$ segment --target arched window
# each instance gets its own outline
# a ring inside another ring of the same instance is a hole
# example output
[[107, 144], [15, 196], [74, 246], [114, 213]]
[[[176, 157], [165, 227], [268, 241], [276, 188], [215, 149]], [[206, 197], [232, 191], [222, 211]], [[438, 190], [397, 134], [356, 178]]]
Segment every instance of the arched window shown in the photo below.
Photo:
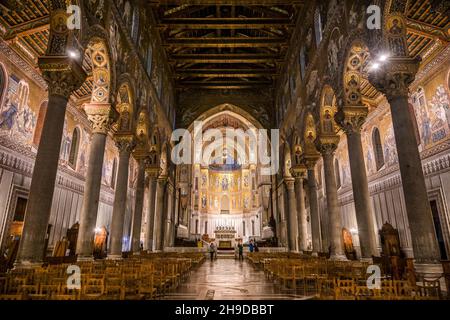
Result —
[[246, 234], [245, 225], [245, 221], [243, 221], [243, 235], [245, 238]]
[[335, 159], [335, 170], [336, 184], [337, 188], [339, 188], [341, 187], [341, 183], [340, 168], [338, 159]]
[[110, 185], [113, 190], [115, 187], [116, 181], [117, 165], [117, 161], [115, 157], [113, 160], [112, 172], [111, 177], [111, 181]]
[[322, 19], [321, 14], [319, 8], [316, 8], [315, 15], [314, 14], [315, 33], [316, 45], [319, 46], [319, 45], [322, 40], [323, 34], [323, 30]]
[[69, 164], [72, 168], [76, 169], [77, 160], [78, 156], [79, 145], [80, 137], [80, 132], [78, 128], [75, 128], [73, 131], [71, 144], [69, 156], [69, 161], [68, 159]]
[[254, 220], [250, 221], [252, 222], [252, 235], [255, 236], [255, 221]]
[[384, 165], [385, 163], [384, 158], [383, 149], [381, 141], [380, 133], [378, 128], [374, 128], [372, 135], [372, 145], [375, 158], [377, 171], [381, 169]]
[[48, 102], [44, 100], [41, 105], [39, 111], [38, 118], [36, 124], [33, 141], [33, 143], [36, 147], [39, 145], [41, 137], [44, 122], [47, 110], [47, 106]]

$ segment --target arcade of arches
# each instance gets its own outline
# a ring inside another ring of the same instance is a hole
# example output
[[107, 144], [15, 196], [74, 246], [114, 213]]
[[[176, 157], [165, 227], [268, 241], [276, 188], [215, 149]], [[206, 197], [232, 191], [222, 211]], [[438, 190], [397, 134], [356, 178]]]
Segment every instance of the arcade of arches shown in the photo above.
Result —
[[[85, 1], [24, 0], [0, 2], [0, 236], [1, 265], [0, 279], [15, 279], [26, 271], [37, 276], [27, 278], [30, 283], [0, 282], [0, 296], [13, 295], [25, 299], [71, 296], [78, 298], [139, 298], [193, 297], [194, 292], [215, 291], [218, 297], [226, 298], [226, 285], [247, 286], [241, 298], [262, 298], [262, 293], [289, 298], [432, 298], [443, 298], [450, 282], [450, 8], [445, 0], [373, 1], [380, 15], [380, 28], [369, 28], [366, 1], [201, 0], [180, 2], [151, 0]], [[88, 275], [80, 290], [46, 289], [42, 274], [63, 272], [68, 264], [79, 264]], [[378, 292], [361, 286], [369, 264], [378, 265], [386, 281]], [[123, 281], [116, 296], [109, 277], [129, 267], [142, 282], [133, 285]], [[267, 139], [255, 134], [255, 144], [266, 146], [275, 171], [268, 175], [260, 152], [253, 150], [249, 132], [267, 132]], [[179, 163], [173, 157], [179, 142], [171, 136], [179, 129], [187, 129], [180, 141], [193, 147], [200, 135], [201, 147], [176, 155], [190, 161]], [[206, 261], [210, 244], [214, 242], [217, 260]], [[244, 263], [236, 258], [241, 244], [244, 248]], [[215, 283], [204, 282], [202, 275], [209, 274]], [[80, 9], [67, 14], [70, 3]], [[103, 281], [89, 283], [89, 275]], [[224, 138], [217, 149], [217, 138]], [[230, 139], [228, 131], [238, 133]], [[244, 144], [234, 143], [243, 137]]]

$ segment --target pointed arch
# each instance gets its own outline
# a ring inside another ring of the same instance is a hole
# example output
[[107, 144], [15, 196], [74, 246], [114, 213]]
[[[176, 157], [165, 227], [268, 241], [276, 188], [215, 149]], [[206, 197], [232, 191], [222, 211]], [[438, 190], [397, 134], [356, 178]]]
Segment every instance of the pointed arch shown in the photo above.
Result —
[[111, 67], [108, 48], [105, 41], [100, 38], [92, 38], [89, 43], [87, 47], [87, 53], [90, 58], [90, 62], [92, 66], [93, 85], [92, 92], [91, 103], [110, 103], [111, 94], [110, 96], [111, 88]]
[[135, 113], [134, 110], [134, 95], [131, 87], [128, 81], [128, 79], [120, 84], [117, 92], [116, 103], [117, 101], [116, 108], [119, 113], [118, 130], [120, 132], [129, 132], [133, 130]]
[[336, 98], [333, 88], [329, 85], [325, 85], [322, 91], [320, 109], [320, 133], [323, 134], [333, 135], [336, 134], [337, 129], [334, 117], [337, 111]]

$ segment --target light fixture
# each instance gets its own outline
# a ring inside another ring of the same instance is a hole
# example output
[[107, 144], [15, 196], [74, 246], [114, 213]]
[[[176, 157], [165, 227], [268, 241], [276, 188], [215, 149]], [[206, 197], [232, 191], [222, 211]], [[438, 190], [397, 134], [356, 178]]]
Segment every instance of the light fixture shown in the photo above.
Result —
[[69, 57], [73, 59], [77, 59], [79, 57], [79, 53], [75, 50], [68, 50], [67, 52]]
[[387, 61], [387, 60], [389, 57], [389, 55], [387, 54], [383, 54], [379, 57], [378, 61], [383, 62]]
[[94, 229], [95, 233], [100, 233], [101, 232], [101, 228], [98, 228], [98, 227]]
[[376, 63], [373, 63], [370, 67], [371, 70], [378, 70], [380, 67], [380, 63], [374, 62]]
[[358, 230], [355, 228], [351, 228], [350, 231], [352, 234], [358, 234]]

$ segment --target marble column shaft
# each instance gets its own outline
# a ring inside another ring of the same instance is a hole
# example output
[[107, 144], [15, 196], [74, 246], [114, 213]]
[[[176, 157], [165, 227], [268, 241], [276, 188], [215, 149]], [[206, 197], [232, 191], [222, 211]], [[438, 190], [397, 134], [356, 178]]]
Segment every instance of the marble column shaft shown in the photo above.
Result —
[[47, 228], [50, 216], [57, 172], [66, 107], [68, 98], [60, 95], [50, 95], [48, 103], [47, 110], [35, 163], [33, 173], [26, 213], [24, 226], [21, 238], [17, 261], [20, 263], [33, 263], [43, 261]]
[[409, 225], [411, 232], [414, 256], [417, 262], [430, 263], [436, 263], [440, 261], [440, 252], [437, 242], [433, 219], [432, 215], [419, 152], [411, 115], [410, 115], [407, 96], [400, 96], [393, 98], [388, 98], [390, 104], [399, 162], [403, 191], [408, 218]]
[[86, 175], [83, 206], [80, 216], [80, 221], [79, 232], [77, 242], [77, 253], [79, 258], [92, 258], [96, 223], [100, 197], [103, 164], [104, 158], [104, 154], [107, 136], [106, 133], [97, 132], [92, 134], [89, 150], [89, 155]]
[[312, 238], [312, 245], [313, 253], [317, 254], [322, 251], [321, 244], [321, 233], [319, 213], [318, 194], [317, 189], [317, 185], [314, 166], [309, 166], [307, 171], [308, 179], [308, 188], [310, 211], [311, 228]]
[[[57, 56], [51, 55], [41, 57], [38, 62], [44, 78], [48, 84], [48, 104], [34, 166], [28, 201], [19, 248], [17, 255], [17, 264], [22, 265], [38, 263], [42, 262], [45, 256], [47, 228], [50, 217], [56, 181], [65, 116], [68, 99], [72, 92], [81, 86], [87, 76], [79, 63], [61, 54]], [[55, 71], [55, 65], [62, 70]]]
[[376, 240], [374, 216], [372, 211], [371, 202], [369, 191], [363, 151], [361, 140], [361, 132], [357, 129], [355, 129], [348, 133], [347, 134], [349, 159], [351, 172], [353, 192], [355, 207], [355, 212], [357, 221], [359, 238], [362, 258], [370, 258], [379, 254], [377, 249]]
[[342, 239], [342, 226], [340, 214], [340, 210], [338, 201], [337, 190], [334, 166], [334, 150], [327, 150], [322, 152], [324, 164], [324, 169], [326, 189], [327, 208], [329, 220], [330, 247], [330, 254], [331, 258], [342, 258], [344, 254]]
[[142, 222], [143, 211], [145, 188], [145, 162], [143, 159], [139, 159], [139, 166], [138, 170], [136, 191], [135, 202], [135, 206], [133, 215], [132, 232], [132, 249], [131, 249], [133, 253], [137, 253], [141, 251], [140, 241]]
[[165, 204], [164, 204], [166, 189], [167, 182], [167, 178], [163, 177], [159, 177], [157, 181], [156, 195], [155, 214], [155, 249], [159, 251], [163, 250], [164, 241], [163, 240], [164, 233], [163, 231], [165, 226], [163, 225], [164, 219], [164, 214]]
[[131, 146], [126, 142], [125, 144], [119, 146], [119, 163], [118, 168], [113, 211], [111, 225], [110, 240], [111, 238], [110, 249], [108, 256], [110, 258], [120, 258], [122, 255], [123, 233], [124, 229], [124, 222], [127, 200], [128, 190], [129, 165], [131, 150]]
[[294, 186], [295, 180], [292, 178], [285, 178], [285, 183], [287, 188], [288, 196], [288, 213], [287, 218], [288, 216], [288, 245], [290, 251], [297, 251], [297, 235], [298, 237], [297, 228], [298, 224], [297, 217], [297, 210], [295, 192], [295, 184]]
[[153, 246], [154, 242], [155, 210], [155, 204], [157, 188], [157, 177], [150, 175], [149, 178], [149, 190], [147, 214], [146, 240], [144, 244], [144, 250], [148, 251], [152, 251], [154, 250]]
[[[372, 71], [369, 75], [370, 82], [379, 90], [385, 94], [390, 106], [400, 170], [402, 185], [412, 242], [414, 257], [417, 264], [438, 264], [440, 260], [440, 253], [425, 181], [420, 154], [418, 149], [413, 120], [410, 112], [408, 99], [409, 93], [409, 87], [413, 82], [420, 66], [420, 59], [408, 57], [406, 51], [403, 56], [399, 55], [398, 50], [377, 70]], [[388, 42], [393, 46], [400, 44], [396, 35], [395, 41]], [[402, 43], [406, 43], [405, 37]], [[405, 49], [398, 47], [394, 49]]]
[[302, 176], [297, 176], [295, 179], [295, 186], [297, 205], [298, 232], [298, 241], [299, 251], [307, 251], [307, 238], [308, 234], [307, 221], [305, 204], [304, 191], [303, 182], [304, 180]]

